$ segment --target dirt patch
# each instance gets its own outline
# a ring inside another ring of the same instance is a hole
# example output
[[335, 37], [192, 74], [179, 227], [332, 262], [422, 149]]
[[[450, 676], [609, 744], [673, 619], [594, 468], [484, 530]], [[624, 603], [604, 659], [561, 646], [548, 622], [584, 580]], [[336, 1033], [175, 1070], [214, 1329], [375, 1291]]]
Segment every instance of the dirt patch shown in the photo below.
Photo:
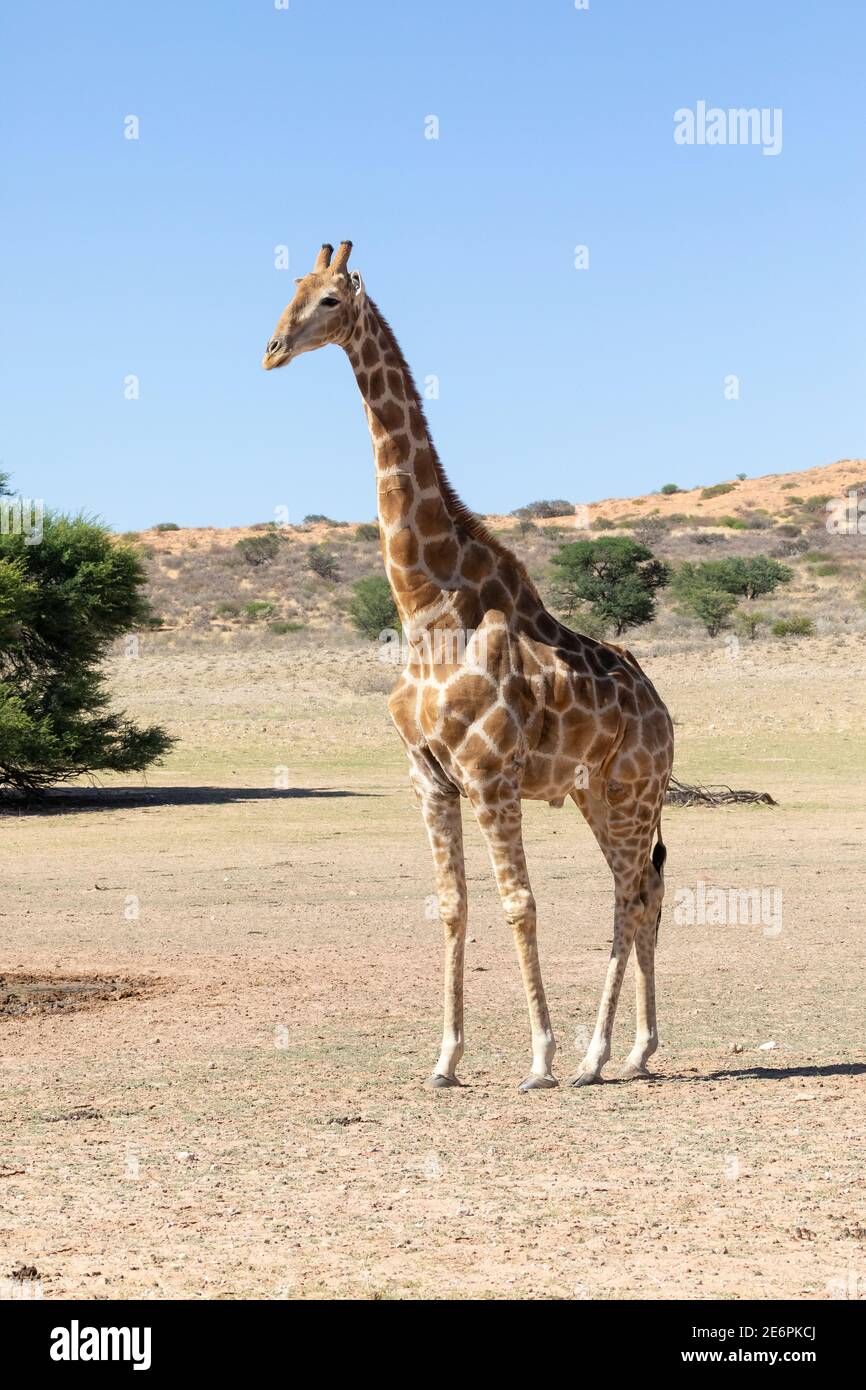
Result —
[[117, 977], [96, 976], [92, 977], [56, 978], [18, 974], [2, 974], [0, 978], [0, 1018], [12, 1018], [80, 1009], [98, 1003], [121, 1000], [137, 996], [147, 987], [143, 983]]
[[55, 1115], [45, 1116], [47, 1123], [75, 1122], [85, 1120], [100, 1120], [104, 1118], [101, 1112], [90, 1106], [81, 1106], [67, 1113]]

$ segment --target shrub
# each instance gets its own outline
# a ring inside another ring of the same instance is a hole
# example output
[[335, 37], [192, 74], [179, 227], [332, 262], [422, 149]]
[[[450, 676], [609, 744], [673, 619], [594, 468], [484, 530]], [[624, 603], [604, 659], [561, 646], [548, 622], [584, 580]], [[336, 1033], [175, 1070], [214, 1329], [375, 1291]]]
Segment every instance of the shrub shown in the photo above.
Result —
[[510, 514], [518, 518], [538, 519], [574, 515], [574, 504], [563, 499], [539, 500], [516, 509]]
[[269, 630], [277, 635], [285, 635], [303, 630], [304, 624], [298, 621], [284, 620], [269, 623]]
[[738, 633], [752, 641], [756, 638], [759, 629], [767, 623], [768, 619], [766, 613], [760, 610], [737, 608], [733, 614], [734, 625]]
[[386, 629], [399, 629], [400, 625], [396, 606], [387, 578], [381, 574], [360, 579], [353, 584], [353, 596], [349, 605], [349, 615], [357, 631], [366, 637], [375, 640]]
[[633, 529], [634, 538], [641, 544], [650, 548], [658, 544], [667, 534], [667, 526], [664, 520], [649, 513], [645, 518], [636, 521]]
[[181, 529], [177, 523], [171, 522], [164, 522], [155, 525], [152, 529], [158, 532], [173, 532]]
[[338, 555], [326, 545], [314, 545], [309, 548], [307, 559], [310, 570], [321, 578], [329, 580], [333, 580], [338, 577], [339, 569]]
[[243, 615], [250, 620], [256, 620], [269, 616], [273, 613], [275, 605], [271, 602], [259, 600], [247, 602], [243, 607]]
[[239, 606], [235, 603], [229, 602], [223, 602], [218, 604], [215, 610], [215, 615], [221, 617], [235, 618], [239, 616], [240, 612]]
[[711, 637], [718, 635], [722, 630], [730, 625], [730, 616], [736, 606], [736, 597], [723, 590], [699, 585], [681, 593], [681, 610], [697, 618], [704, 626]]
[[611, 519], [603, 516], [597, 516], [590, 521], [590, 529], [597, 530], [605, 530], [614, 529], [617, 523]]
[[272, 563], [279, 553], [280, 543], [278, 536], [271, 533], [244, 538], [236, 542], [235, 549], [245, 562], [254, 567], [258, 567]]
[[843, 568], [839, 563], [832, 561], [823, 561], [811, 566], [811, 573], [816, 576], [827, 577], [837, 575], [841, 573]]
[[702, 489], [700, 495], [702, 499], [707, 499], [727, 494], [735, 490], [735, 483], [723, 482]]
[[737, 480], [742, 481], [746, 479], [747, 475], [745, 472], [740, 472], [736, 474]]
[[32, 793], [52, 784], [97, 771], [140, 772], [162, 757], [175, 741], [159, 726], [139, 727], [121, 713], [111, 713], [101, 667], [112, 641], [123, 634], [157, 623], [143, 594], [146, 578], [139, 551], [114, 539], [103, 526], [86, 519], [45, 515], [41, 543], [28, 546], [24, 532], [0, 535], [0, 782]]
[[816, 494], [807, 498], [802, 504], [804, 510], [810, 513], [820, 513], [824, 511], [827, 503], [833, 500], [832, 494]]
[[378, 522], [369, 522], [367, 523], [360, 523], [355, 529], [355, 539], [359, 541], [378, 541], [380, 532]]
[[815, 634], [815, 625], [812, 619], [806, 615], [798, 614], [776, 621], [772, 626], [772, 632], [774, 636], [779, 637], [795, 636], [800, 637], [809, 637]]
[[716, 524], [731, 529], [743, 530], [747, 529], [745, 521], [733, 516], [727, 515], [718, 519]]
[[558, 595], [564, 611], [573, 614], [584, 604], [598, 621], [619, 635], [627, 628], [648, 623], [655, 617], [656, 591], [668, 583], [669, 569], [663, 562], [655, 558], [649, 548], [627, 537], [603, 537], [595, 540], [582, 540], [561, 546], [551, 560], [559, 573]]
[[337, 521], [323, 514], [308, 514], [303, 519], [303, 524], [325, 524], [332, 527], [345, 527], [349, 524], [344, 521]]
[[788, 558], [802, 554], [802, 552], [808, 549], [809, 543], [805, 536], [800, 535], [784, 540], [771, 554], [773, 558]]
[[662, 495], [670, 495], [678, 493], [683, 490], [675, 483], [667, 483], [661, 487], [660, 491]]

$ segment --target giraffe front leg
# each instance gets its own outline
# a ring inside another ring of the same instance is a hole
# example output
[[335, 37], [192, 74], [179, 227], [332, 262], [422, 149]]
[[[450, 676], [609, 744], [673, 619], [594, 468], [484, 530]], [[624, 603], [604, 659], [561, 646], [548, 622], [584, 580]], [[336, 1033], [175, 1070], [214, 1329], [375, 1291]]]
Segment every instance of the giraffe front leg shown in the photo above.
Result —
[[552, 1063], [556, 1047], [543, 986], [537, 948], [536, 907], [529, 881], [522, 840], [520, 799], [516, 796], [509, 802], [485, 802], [483, 792], [473, 791], [470, 796], [482, 833], [487, 843], [506, 919], [512, 929], [529, 1010], [532, 1048], [531, 1073], [520, 1083], [519, 1090], [524, 1091], [552, 1088], [559, 1085], [552, 1073]]
[[457, 791], [453, 795], [424, 787], [418, 789], [434, 862], [439, 913], [444, 935], [444, 1018], [442, 1044], [438, 1060], [427, 1085], [439, 1088], [459, 1085], [456, 1068], [464, 1053], [463, 986], [467, 905], [460, 800]]

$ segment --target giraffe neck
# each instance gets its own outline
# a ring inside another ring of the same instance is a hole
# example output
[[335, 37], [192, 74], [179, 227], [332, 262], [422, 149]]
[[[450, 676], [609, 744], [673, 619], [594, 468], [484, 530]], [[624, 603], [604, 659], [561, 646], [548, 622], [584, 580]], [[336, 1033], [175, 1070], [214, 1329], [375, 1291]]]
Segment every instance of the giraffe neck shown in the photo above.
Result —
[[442, 599], [463, 587], [461, 564], [474, 519], [457, 499], [445, 477], [434, 446], [413, 377], [390, 328], [372, 301], [367, 299], [346, 348], [362, 395], [371, 436], [377, 477], [378, 510], [383, 560], [401, 617], [405, 620], [442, 608]]

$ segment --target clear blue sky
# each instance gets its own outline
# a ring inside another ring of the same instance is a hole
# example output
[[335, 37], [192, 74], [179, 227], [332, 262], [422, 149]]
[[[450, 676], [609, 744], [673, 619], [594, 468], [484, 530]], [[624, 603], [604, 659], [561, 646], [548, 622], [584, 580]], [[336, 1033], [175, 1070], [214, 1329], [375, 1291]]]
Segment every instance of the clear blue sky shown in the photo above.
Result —
[[[2, 38], [2, 341], [0, 462], [23, 492], [65, 509], [96, 511], [120, 531], [161, 522], [227, 525], [270, 519], [282, 504], [295, 522], [311, 511], [357, 520], [375, 513], [372, 461], [359, 396], [341, 349], [308, 355], [273, 376], [260, 371], [260, 356], [278, 315], [322, 240], [354, 239], [353, 263], [395, 329], [417, 378], [440, 377], [440, 398], [427, 407], [436, 441], [457, 490], [479, 512], [509, 510], [531, 498], [563, 496], [574, 501], [814, 465], [864, 453], [864, 5], [858, 0], [592, 1], [584, 13], [571, 0], [291, 1], [286, 13], [267, 0], [91, 0], [82, 6], [51, 0], [8, 7]], [[673, 112], [697, 104], [782, 108], [783, 147], [776, 158], [753, 146], [677, 146]], [[289, 245], [290, 273], [274, 269], [274, 246]], [[590, 246], [590, 270], [573, 269], [576, 244]], [[140, 377], [141, 400], [124, 400], [126, 375]], [[124, 140], [124, 116], [140, 118], [140, 140]], [[724, 399], [726, 375], [740, 377], [740, 400]], [[440, 140], [424, 139], [425, 116], [439, 118]]]

